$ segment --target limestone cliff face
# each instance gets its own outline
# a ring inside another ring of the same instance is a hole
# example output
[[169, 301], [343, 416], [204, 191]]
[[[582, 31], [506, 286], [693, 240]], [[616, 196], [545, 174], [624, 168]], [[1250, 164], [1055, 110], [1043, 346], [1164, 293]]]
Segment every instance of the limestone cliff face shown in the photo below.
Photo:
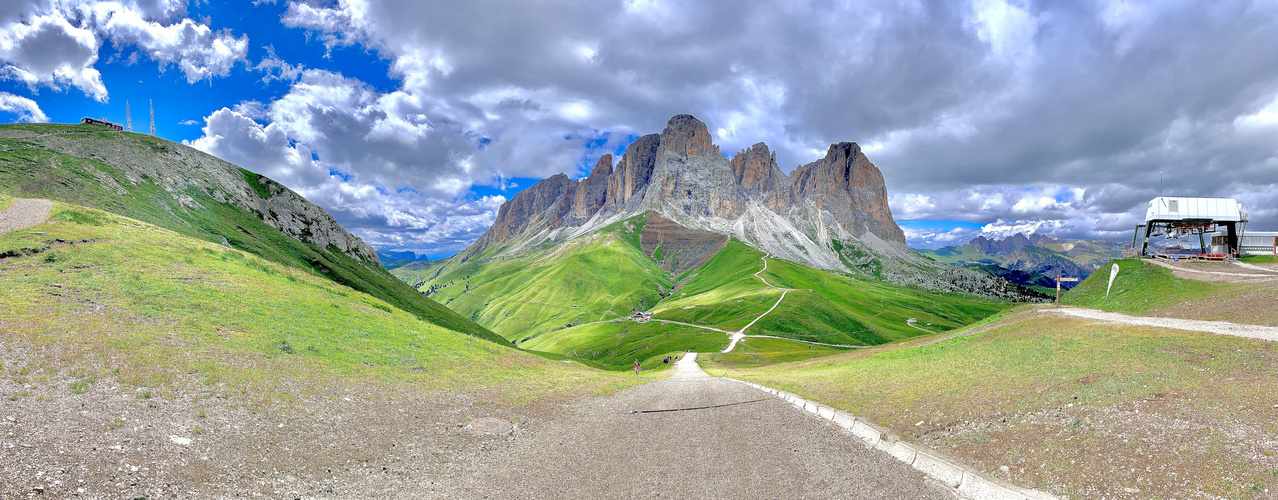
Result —
[[271, 197], [264, 199], [259, 198], [257, 206], [264, 222], [297, 240], [312, 243], [321, 248], [333, 247], [340, 251], [366, 263], [378, 263], [377, 256], [373, 248], [346, 230], [324, 210], [286, 187], [272, 181], [268, 183], [260, 181], [267, 187]]
[[820, 160], [796, 168], [790, 175], [792, 200], [806, 200], [821, 209], [829, 211], [845, 229], [857, 228], [861, 232], [871, 232], [883, 239], [904, 244], [905, 238], [902, 230], [895, 223], [890, 212], [885, 184], [881, 172], [863, 155], [857, 143], [843, 142], [831, 145], [825, 157]]
[[495, 222], [463, 255], [468, 256], [476, 254], [490, 246], [501, 244], [521, 234], [542, 229], [552, 229], [563, 227], [565, 217], [569, 215], [576, 198], [578, 183], [561, 173], [536, 183], [515, 196], [500, 207]]
[[646, 188], [655, 165], [657, 152], [660, 141], [660, 134], [650, 134], [641, 137], [632, 143], [627, 149], [608, 182], [606, 196], [605, 205], [609, 207], [616, 207], [624, 205], [637, 195], [641, 196]]
[[770, 152], [767, 145], [761, 142], [747, 149], [737, 153], [729, 162], [738, 183], [746, 197], [761, 200], [769, 210], [780, 212], [788, 209], [792, 199], [790, 192], [790, 181], [778, 166], [774, 152]]
[[606, 153], [599, 160], [587, 178], [581, 181], [576, 190], [573, 206], [571, 212], [572, 217], [578, 219], [587, 219], [600, 209], [606, 200], [606, 195], [610, 177], [613, 172], [612, 155]]
[[707, 126], [691, 115], [675, 115], [661, 134], [654, 168], [650, 182], [651, 187], [645, 194], [644, 207], [657, 211], [672, 211], [695, 217], [703, 217], [721, 214], [739, 215], [744, 208], [735, 178], [725, 158], [711, 142]]
[[904, 234], [892, 218], [882, 175], [853, 142], [832, 144], [824, 158], [797, 168], [787, 177], [766, 144], [759, 143], [726, 159], [712, 140], [706, 124], [690, 115], [675, 115], [660, 134], [645, 135], [632, 143], [614, 167], [612, 155], [603, 156], [584, 180], [572, 180], [562, 173], [541, 181], [513, 197], [500, 208], [495, 225], [462, 255], [465, 259], [493, 246], [523, 248], [530, 240], [565, 239], [648, 210], [687, 228], [732, 235], [772, 254], [826, 268], [847, 267], [831, 249], [833, 240], [850, 241], [872, 235], [874, 240], [904, 248]]

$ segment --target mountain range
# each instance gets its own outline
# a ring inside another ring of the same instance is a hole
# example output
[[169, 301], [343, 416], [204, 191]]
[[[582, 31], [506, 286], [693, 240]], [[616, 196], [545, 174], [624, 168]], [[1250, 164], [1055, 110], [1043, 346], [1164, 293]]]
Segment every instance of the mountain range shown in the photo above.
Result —
[[663, 132], [645, 135], [632, 142], [618, 160], [603, 154], [587, 177], [575, 180], [562, 173], [539, 181], [502, 204], [490, 229], [455, 258], [463, 262], [482, 254], [488, 259], [512, 257], [540, 248], [547, 248], [649, 212], [678, 227], [731, 237], [768, 255], [823, 270], [871, 276], [893, 283], [940, 291], [958, 291], [1012, 297], [1019, 293], [983, 274], [939, 266], [906, 247], [904, 234], [892, 217], [882, 173], [853, 142], [832, 143], [823, 158], [783, 173], [766, 143], [758, 143], [727, 158], [711, 140], [707, 125], [689, 114], [672, 116]]
[[[1054, 288], [1056, 276], [1085, 278], [1113, 258], [1121, 257], [1127, 245], [1122, 241], [1102, 240], [1065, 240], [1042, 234], [1025, 235], [1018, 233], [1003, 239], [991, 239], [980, 235], [965, 244], [958, 246], [947, 246], [936, 250], [920, 249], [920, 253], [945, 263], [977, 269], [1021, 285]], [[1068, 288], [1074, 284], [1066, 281], [1061, 287]]]
[[525, 349], [545, 352], [614, 369], [675, 351], [734, 349], [743, 338], [748, 350], [811, 356], [893, 341], [966, 324], [1022, 301], [1044, 299], [1042, 294], [979, 271], [939, 263], [910, 249], [890, 211], [883, 175], [854, 142], [832, 143], [824, 157], [783, 174], [768, 146], [760, 143], [726, 158], [711, 141], [707, 125], [690, 115], [675, 115], [661, 133], [640, 136], [616, 159], [604, 154], [585, 178], [573, 179], [561, 173], [539, 181], [502, 204], [490, 229], [465, 250], [449, 259], [392, 264], [392, 272], [437, 301]]

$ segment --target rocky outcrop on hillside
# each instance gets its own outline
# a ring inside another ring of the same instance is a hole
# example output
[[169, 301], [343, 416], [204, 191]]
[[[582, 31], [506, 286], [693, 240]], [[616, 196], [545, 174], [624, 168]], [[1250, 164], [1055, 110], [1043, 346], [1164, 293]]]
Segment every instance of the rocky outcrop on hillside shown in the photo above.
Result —
[[798, 167], [788, 176], [782, 172], [769, 148], [761, 142], [727, 159], [713, 143], [707, 125], [691, 115], [675, 115], [660, 134], [644, 135], [632, 143], [614, 166], [611, 155], [604, 155], [585, 179], [573, 180], [562, 174], [541, 181], [518, 194], [501, 207], [493, 227], [462, 255], [465, 259], [491, 248], [518, 252], [540, 241], [564, 240], [645, 211], [657, 212], [669, 221], [691, 229], [730, 235], [772, 254], [827, 269], [846, 269], [846, 258], [833, 250], [832, 241], [904, 248], [904, 235], [891, 216], [882, 174], [853, 142], [833, 144], [823, 159]]
[[270, 193], [268, 198], [257, 197], [257, 212], [264, 222], [296, 240], [313, 244], [321, 248], [332, 247], [365, 263], [376, 263], [380, 262], [374, 249], [358, 237], [350, 233], [322, 208], [310, 202], [290, 189], [267, 178], [261, 176], [258, 181]]

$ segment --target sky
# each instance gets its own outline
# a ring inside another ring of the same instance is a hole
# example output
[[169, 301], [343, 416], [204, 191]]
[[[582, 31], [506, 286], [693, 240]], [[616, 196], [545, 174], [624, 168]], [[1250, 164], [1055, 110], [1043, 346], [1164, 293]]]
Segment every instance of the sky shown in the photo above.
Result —
[[154, 108], [156, 135], [195, 147], [277, 180], [331, 212], [340, 223], [378, 249], [443, 258], [466, 247], [489, 227], [502, 203], [541, 178], [560, 172], [582, 178], [602, 154], [617, 153], [642, 134], [659, 132], [673, 114], [691, 113], [707, 123], [716, 142], [727, 155], [765, 141], [785, 172], [822, 157], [831, 143], [854, 140], [883, 172], [893, 213], [912, 247], [934, 248], [986, 237], [1036, 232], [1070, 239], [1129, 238], [1148, 201], [1156, 196], [1237, 197], [1250, 213], [1252, 229], [1278, 230], [1278, 0], [1242, 1], [1017, 0], [824, 2], [610, 0], [530, 2], [382, 0], [216, 2], [9, 0], [0, 5], [0, 121], [77, 122], [85, 115], [125, 123], [146, 134]]

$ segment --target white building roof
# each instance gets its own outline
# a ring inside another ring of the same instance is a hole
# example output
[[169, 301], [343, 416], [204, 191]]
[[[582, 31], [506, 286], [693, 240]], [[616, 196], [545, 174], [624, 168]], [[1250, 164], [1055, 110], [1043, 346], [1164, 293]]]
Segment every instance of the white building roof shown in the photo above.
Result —
[[1219, 222], [1244, 221], [1245, 217], [1241, 206], [1236, 199], [1227, 198], [1156, 197], [1149, 202], [1145, 222], [1157, 220], [1170, 221], [1215, 221]]

